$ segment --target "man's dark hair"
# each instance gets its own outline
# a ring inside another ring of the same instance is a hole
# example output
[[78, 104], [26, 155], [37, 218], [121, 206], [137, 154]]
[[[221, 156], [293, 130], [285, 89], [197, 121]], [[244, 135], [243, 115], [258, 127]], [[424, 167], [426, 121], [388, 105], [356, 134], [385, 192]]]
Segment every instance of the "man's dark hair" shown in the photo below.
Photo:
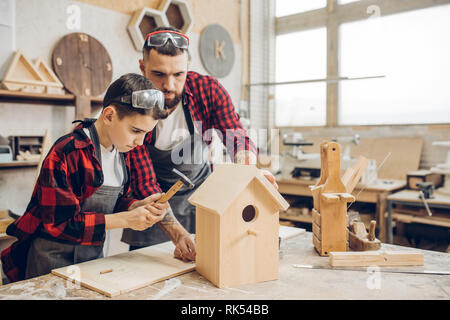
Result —
[[[152, 49], [157, 51], [159, 54], [172, 56], [176, 56], [181, 54], [185, 52], [187, 52], [188, 56], [189, 61], [190, 59], [190, 55], [188, 49], [181, 49], [176, 47], [172, 42], [173, 41], [167, 41], [165, 45], [160, 47], [150, 46], [148, 44], [146, 40], [143, 47], [143, 59], [145, 60], [149, 53]], [[169, 27], [160, 27], [156, 28], [151, 32], [160, 31], [173, 31], [177, 32], [182, 33], [181, 31], [173, 27], [167, 26]]]
[[150, 80], [141, 75], [133, 73], [128, 73], [113, 82], [106, 91], [103, 101], [103, 109], [111, 105], [114, 106], [120, 119], [122, 119], [127, 116], [134, 115], [137, 113], [143, 115], [151, 115], [155, 120], [167, 118], [168, 114], [167, 110], [162, 110], [158, 108], [147, 109], [139, 108], [135, 108], [131, 106], [114, 101], [115, 99], [125, 95], [131, 95], [135, 91], [151, 89], [157, 89]]

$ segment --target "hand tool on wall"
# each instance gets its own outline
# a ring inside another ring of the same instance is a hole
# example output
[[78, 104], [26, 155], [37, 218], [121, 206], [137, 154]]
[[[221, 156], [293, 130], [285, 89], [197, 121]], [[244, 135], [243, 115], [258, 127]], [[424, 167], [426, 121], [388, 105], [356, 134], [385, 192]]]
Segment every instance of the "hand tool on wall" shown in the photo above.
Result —
[[195, 186], [191, 181], [191, 180], [184, 175], [184, 174], [177, 170], [177, 169], [173, 168], [171, 173], [173, 173], [179, 177], [179, 179], [161, 198], [156, 202], [158, 203], [162, 203], [166, 202], [184, 185], [186, 185], [189, 189], [193, 189]]

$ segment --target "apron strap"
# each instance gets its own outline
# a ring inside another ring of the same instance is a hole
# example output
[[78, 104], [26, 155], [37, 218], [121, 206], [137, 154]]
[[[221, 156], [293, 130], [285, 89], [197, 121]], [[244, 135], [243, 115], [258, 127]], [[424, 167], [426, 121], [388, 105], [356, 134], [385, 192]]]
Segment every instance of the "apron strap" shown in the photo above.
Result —
[[125, 155], [125, 154], [120, 152], [119, 155], [120, 153], [121, 162], [124, 176], [123, 177], [123, 187], [128, 181], [128, 171], [126, 166]]
[[92, 123], [86, 128], [88, 129], [90, 133], [91, 139], [94, 145], [94, 153], [101, 165], [101, 152], [98, 134], [94, 124]]

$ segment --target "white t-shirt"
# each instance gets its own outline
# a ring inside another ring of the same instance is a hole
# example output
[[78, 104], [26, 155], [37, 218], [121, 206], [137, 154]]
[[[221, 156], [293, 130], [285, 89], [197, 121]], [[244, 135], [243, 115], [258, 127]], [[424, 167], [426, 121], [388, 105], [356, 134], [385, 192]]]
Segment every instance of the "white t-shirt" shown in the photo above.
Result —
[[184, 140], [190, 136], [189, 130], [183, 109], [181, 100], [177, 105], [174, 111], [165, 119], [159, 120], [156, 127], [156, 136], [155, 147], [160, 150], [168, 150], [172, 149], [178, 145]]
[[[112, 145], [109, 150], [100, 144], [101, 152], [101, 163], [104, 179], [103, 185], [117, 187], [123, 186], [122, 185], [124, 177], [121, 157], [119, 151]], [[89, 130], [86, 128], [82, 128], [89, 138], [91, 138]]]

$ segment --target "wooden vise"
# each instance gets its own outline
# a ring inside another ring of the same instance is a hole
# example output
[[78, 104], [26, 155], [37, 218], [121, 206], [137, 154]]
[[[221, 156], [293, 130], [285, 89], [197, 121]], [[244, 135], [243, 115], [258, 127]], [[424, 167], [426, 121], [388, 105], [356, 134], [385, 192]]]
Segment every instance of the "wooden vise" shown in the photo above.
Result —
[[331, 251], [348, 251], [348, 231], [347, 226], [348, 222], [347, 213], [347, 202], [355, 202], [355, 197], [348, 192], [340, 177], [340, 145], [335, 142], [329, 142], [325, 141], [320, 145], [321, 163], [321, 175], [319, 180], [315, 185], [310, 187], [314, 202], [312, 231], [313, 229], [313, 244], [318, 253], [323, 256], [328, 256]]

